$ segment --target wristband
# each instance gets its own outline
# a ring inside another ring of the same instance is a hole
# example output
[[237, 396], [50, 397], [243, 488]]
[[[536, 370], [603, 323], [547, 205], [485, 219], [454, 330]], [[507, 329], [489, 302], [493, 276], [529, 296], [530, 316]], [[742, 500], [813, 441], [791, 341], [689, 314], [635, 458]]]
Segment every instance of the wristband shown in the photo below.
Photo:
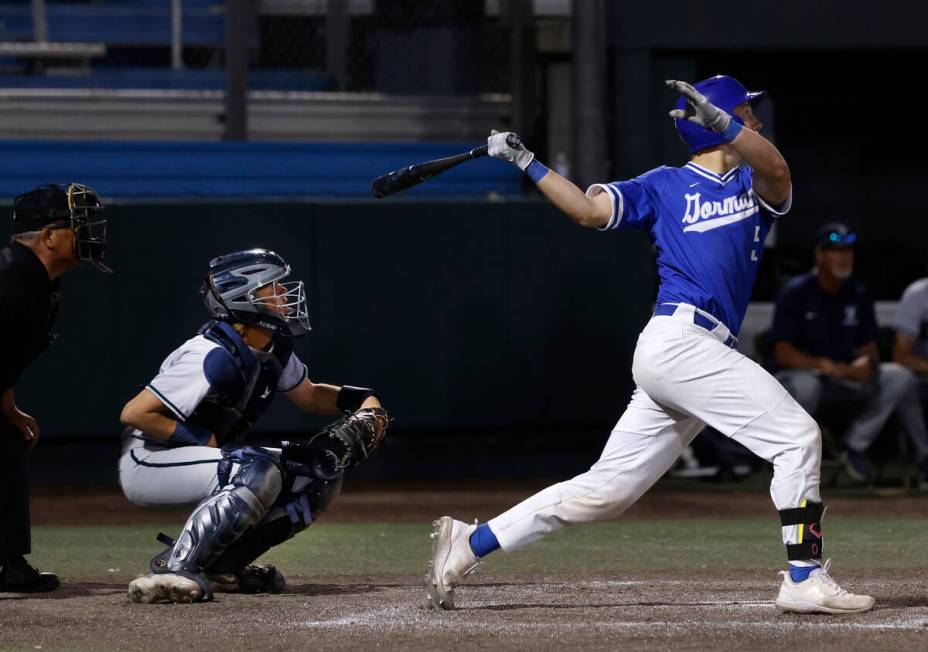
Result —
[[728, 125], [725, 130], [721, 133], [722, 137], [725, 142], [732, 142], [744, 127], [733, 118], [735, 117], [731, 117]]
[[529, 176], [536, 184], [549, 172], [549, 168], [542, 164], [537, 159], [533, 159], [531, 163], [526, 167], [526, 172]]
[[177, 422], [175, 429], [169, 439], [172, 443], [206, 446], [212, 435], [211, 431], [207, 428], [193, 424], [181, 422]]
[[343, 386], [338, 393], [336, 399], [336, 405], [339, 410], [353, 412], [359, 409], [362, 403], [369, 397], [375, 394], [374, 390], [368, 388], [349, 386]]

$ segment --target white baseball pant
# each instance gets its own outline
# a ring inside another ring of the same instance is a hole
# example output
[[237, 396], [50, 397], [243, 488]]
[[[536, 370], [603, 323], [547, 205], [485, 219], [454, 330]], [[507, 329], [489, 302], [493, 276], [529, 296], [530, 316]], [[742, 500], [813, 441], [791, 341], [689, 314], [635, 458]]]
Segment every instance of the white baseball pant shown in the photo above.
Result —
[[[543, 490], [488, 522], [502, 549], [513, 551], [567, 525], [618, 516], [644, 494], [669, 468], [706, 424], [734, 439], [774, 466], [774, 477], [769, 490], [777, 510], [799, 507], [803, 500], [819, 501], [821, 442], [818, 425], [768, 372], [738, 351], [723, 344], [730, 336], [727, 326], [719, 323], [712, 332], [693, 323], [695, 307], [682, 303], [672, 316], [653, 316], [638, 338], [632, 369], [636, 387], [628, 407], [615, 426], [598, 461], [587, 472]], [[783, 526], [783, 543], [798, 543], [799, 525]]]
[[[138, 438], [138, 432], [128, 428], [123, 434], [123, 448], [119, 463], [120, 484], [125, 495], [133, 503], [142, 506], [158, 506], [196, 504], [213, 493], [218, 488], [217, 465], [223, 454], [219, 449], [203, 446], [187, 446], [172, 448]], [[234, 463], [230, 477], [237, 472], [238, 464]]]

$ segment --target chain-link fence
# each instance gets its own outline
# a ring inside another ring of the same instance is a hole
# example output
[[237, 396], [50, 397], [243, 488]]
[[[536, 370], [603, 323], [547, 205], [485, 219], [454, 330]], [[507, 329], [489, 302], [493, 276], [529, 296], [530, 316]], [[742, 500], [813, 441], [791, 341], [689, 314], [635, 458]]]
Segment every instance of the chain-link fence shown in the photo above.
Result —
[[[378, 92], [395, 94], [452, 95], [507, 92], [509, 84], [509, 35], [505, 17], [505, 0], [258, 0], [244, 3], [246, 43], [249, 63], [249, 88], [256, 90]], [[199, 89], [224, 89], [228, 8], [226, 0], [0, 0], [0, 83], [1, 87]]]
[[275, 70], [302, 73], [327, 89], [343, 91], [372, 91], [403, 94], [450, 95], [508, 91], [509, 35], [496, 3], [488, 13], [485, 2], [470, 0], [436, 0], [428, 3], [415, 0], [351, 0], [333, 1], [265, 0], [258, 4], [259, 50], [251, 68], [256, 82], [264, 71]]
[[0, 82], [3, 88], [31, 87], [54, 88], [223, 88], [223, 54], [225, 43], [225, 2], [221, 0], [0, 0]]

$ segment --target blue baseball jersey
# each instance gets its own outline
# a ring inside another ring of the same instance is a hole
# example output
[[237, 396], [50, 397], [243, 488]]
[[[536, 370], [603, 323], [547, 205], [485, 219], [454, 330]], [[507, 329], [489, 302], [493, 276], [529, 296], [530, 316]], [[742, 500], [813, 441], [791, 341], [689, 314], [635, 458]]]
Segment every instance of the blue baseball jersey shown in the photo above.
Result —
[[709, 313], [725, 324], [734, 335], [739, 332], [750, 298], [763, 250], [763, 243], [776, 217], [789, 211], [792, 196], [779, 208], [772, 207], [753, 192], [752, 169], [744, 164], [720, 175], [689, 161], [684, 167], [659, 167], [631, 180], [592, 185], [587, 192], [590, 197], [606, 191], [612, 200], [613, 210], [611, 219], [601, 230], [633, 228], [648, 231], [657, 251], [657, 262], [660, 281], [657, 303], [688, 303]]

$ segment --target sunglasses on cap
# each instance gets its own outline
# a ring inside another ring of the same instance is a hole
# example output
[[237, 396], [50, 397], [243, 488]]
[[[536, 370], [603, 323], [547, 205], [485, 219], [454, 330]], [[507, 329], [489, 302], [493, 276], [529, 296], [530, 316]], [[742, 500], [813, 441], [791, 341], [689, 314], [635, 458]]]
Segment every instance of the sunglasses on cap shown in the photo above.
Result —
[[838, 248], [851, 246], [856, 243], [857, 235], [853, 232], [832, 230], [820, 235], [818, 246], [821, 248]]

